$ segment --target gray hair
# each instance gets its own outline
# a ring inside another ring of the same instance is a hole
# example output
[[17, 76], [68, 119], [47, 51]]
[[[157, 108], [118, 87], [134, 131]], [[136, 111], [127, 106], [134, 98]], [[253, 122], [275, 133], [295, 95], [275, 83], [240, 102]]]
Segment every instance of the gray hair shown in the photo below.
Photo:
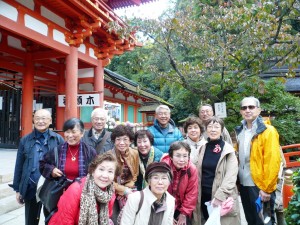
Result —
[[93, 110], [91, 114], [91, 118], [92, 117], [97, 113], [102, 114], [107, 118], [108, 114], [107, 110], [106, 110], [102, 108], [97, 108]]
[[252, 96], [248, 97], [243, 98], [241, 102], [240, 101], [240, 106], [242, 106], [243, 102], [243, 101], [247, 100], [254, 101], [257, 107], [260, 108], [260, 101], [256, 98]]
[[166, 105], [160, 105], [156, 108], [155, 113], [157, 114], [158, 113], [160, 109], [165, 109], [170, 113], [171, 112], [170, 108]]

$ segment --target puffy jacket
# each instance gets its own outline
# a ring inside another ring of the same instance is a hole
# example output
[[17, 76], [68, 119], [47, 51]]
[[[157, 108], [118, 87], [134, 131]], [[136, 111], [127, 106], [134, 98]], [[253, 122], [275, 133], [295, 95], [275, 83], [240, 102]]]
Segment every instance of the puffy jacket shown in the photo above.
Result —
[[[16, 192], [20, 192], [21, 196], [25, 197], [28, 188], [29, 182], [29, 178], [31, 173], [34, 168], [39, 168], [39, 166], [34, 164], [34, 152], [33, 148], [35, 143], [37, 139], [35, 135], [35, 130], [29, 134], [21, 138], [17, 154], [16, 162], [15, 167], [13, 183], [12, 187]], [[50, 130], [49, 131], [47, 142], [48, 146], [48, 151], [56, 147], [64, 142], [64, 139], [58, 134]]]
[[[80, 206], [80, 200], [82, 192], [83, 189], [86, 181], [86, 177], [85, 177], [78, 181], [75, 181], [64, 193], [61, 197], [58, 203], [58, 210], [52, 217], [48, 224], [51, 225], [77, 225], [79, 220]], [[111, 217], [112, 216], [113, 206], [115, 199], [115, 195], [114, 193], [108, 205], [109, 211], [109, 217]], [[99, 211], [99, 207], [97, 207], [98, 213]]]
[[[160, 160], [166, 163], [171, 166], [173, 173], [173, 179], [168, 189], [168, 192], [175, 197], [176, 201], [176, 205], [175, 209], [179, 211], [180, 213], [190, 217], [196, 207], [198, 196], [198, 172], [195, 165], [190, 161], [189, 161], [187, 166], [179, 170], [177, 170], [168, 154], [166, 155]], [[174, 185], [177, 185], [177, 192], [173, 194], [173, 189]]]
[[[276, 190], [277, 184], [278, 173], [280, 168], [280, 163], [281, 159], [280, 156], [280, 152], [279, 135], [277, 131], [274, 127], [263, 122], [263, 118], [260, 116], [256, 119], [257, 127], [256, 133], [253, 137], [251, 141], [250, 166], [250, 170], [253, 181], [258, 188], [264, 192], [271, 193]], [[238, 143], [239, 145], [239, 135], [243, 129], [243, 125], [236, 127], [235, 131], [236, 131]]]
[[148, 128], [148, 129], [152, 134], [154, 137], [154, 142], [153, 146], [157, 148], [164, 153], [168, 153], [169, 147], [170, 146], [172, 142], [182, 140], [183, 138], [181, 133], [179, 129], [177, 128], [176, 127], [174, 121], [171, 119], [170, 118], [168, 129], [168, 133], [164, 136], [165, 135], [161, 132], [161, 128], [157, 120], [155, 118], [154, 125]]

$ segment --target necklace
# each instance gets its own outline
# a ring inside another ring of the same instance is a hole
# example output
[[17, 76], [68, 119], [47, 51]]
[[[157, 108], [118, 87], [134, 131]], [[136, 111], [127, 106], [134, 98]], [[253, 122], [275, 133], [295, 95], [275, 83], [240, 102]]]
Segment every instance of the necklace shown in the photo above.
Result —
[[78, 149], [74, 155], [69, 147], [69, 150], [71, 154], [72, 157], [71, 158], [72, 161], [75, 161], [76, 159], [75, 155], [76, 156], [78, 152]]

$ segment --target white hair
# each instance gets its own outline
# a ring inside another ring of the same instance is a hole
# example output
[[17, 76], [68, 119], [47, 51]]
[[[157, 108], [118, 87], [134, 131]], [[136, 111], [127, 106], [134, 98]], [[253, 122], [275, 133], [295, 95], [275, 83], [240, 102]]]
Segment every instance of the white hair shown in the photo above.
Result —
[[156, 108], [155, 113], [157, 114], [160, 110], [161, 109], [165, 109], [170, 113], [171, 110], [170, 109], [167, 105], [160, 105]]
[[108, 114], [107, 110], [106, 110], [102, 108], [97, 108], [93, 110], [91, 114], [91, 118], [92, 117], [97, 113], [102, 114], [107, 118]]
[[256, 98], [252, 96], [248, 97], [242, 98], [244, 99], [240, 102], [240, 106], [242, 106], [243, 102], [243, 101], [247, 100], [254, 101], [257, 107], [260, 108], [260, 101]]

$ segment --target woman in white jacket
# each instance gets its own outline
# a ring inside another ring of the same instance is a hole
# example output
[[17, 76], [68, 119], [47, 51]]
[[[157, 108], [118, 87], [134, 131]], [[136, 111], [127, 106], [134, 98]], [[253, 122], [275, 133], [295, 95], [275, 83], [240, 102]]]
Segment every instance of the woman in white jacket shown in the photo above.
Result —
[[129, 195], [125, 206], [122, 213], [121, 221], [120, 225], [139, 225], [143, 224], [148, 225], [173, 225], [173, 217], [175, 205], [175, 201], [174, 197], [170, 195], [167, 191], [169, 185], [172, 179], [173, 175], [170, 166], [163, 162], [154, 162], [149, 165], [146, 170], [145, 177], [149, 185], [143, 190]]

